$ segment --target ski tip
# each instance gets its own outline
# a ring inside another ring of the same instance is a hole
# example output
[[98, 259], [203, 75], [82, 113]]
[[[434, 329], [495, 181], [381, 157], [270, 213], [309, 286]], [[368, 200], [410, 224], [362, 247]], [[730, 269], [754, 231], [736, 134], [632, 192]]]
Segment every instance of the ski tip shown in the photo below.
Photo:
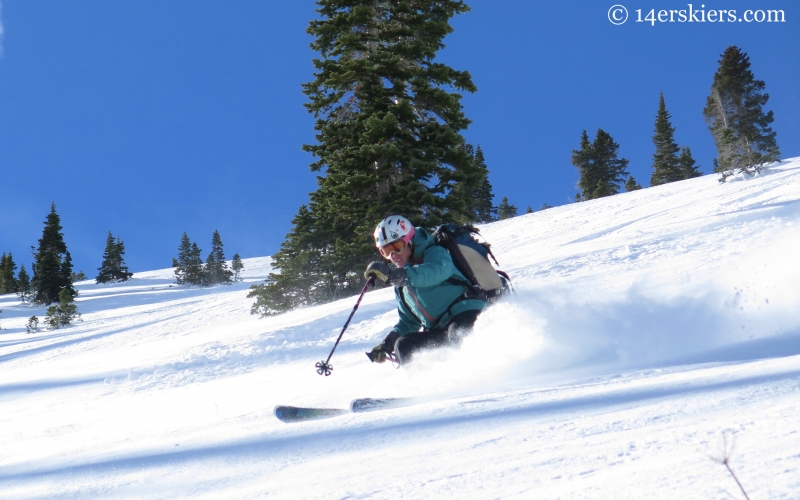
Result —
[[276, 405], [274, 408], [274, 414], [279, 420], [286, 421], [293, 421], [297, 418], [298, 408], [290, 406]]

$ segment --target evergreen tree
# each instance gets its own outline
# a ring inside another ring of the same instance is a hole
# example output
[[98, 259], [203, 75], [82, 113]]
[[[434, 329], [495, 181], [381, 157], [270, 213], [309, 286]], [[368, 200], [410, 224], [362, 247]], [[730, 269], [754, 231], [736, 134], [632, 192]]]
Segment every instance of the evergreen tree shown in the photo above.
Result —
[[179, 248], [179, 254], [177, 259], [173, 258], [173, 265], [177, 284], [200, 285], [207, 282], [205, 270], [201, 256], [201, 250], [196, 243], [192, 243], [188, 235], [185, 231], [182, 236]]
[[679, 148], [674, 139], [674, 134], [675, 130], [670, 121], [670, 115], [666, 109], [663, 93], [661, 93], [655, 123], [655, 133], [653, 137], [653, 142], [656, 148], [653, 158], [651, 181], [651, 186], [677, 181], [683, 179], [677, 156]]
[[16, 293], [18, 289], [17, 279], [15, 278], [16, 266], [13, 260], [13, 256], [10, 252], [7, 256], [4, 252], [0, 258], [0, 295], [12, 293]]
[[608, 133], [599, 128], [593, 143], [593, 150], [598, 167], [602, 167], [603, 176], [599, 182], [594, 198], [616, 194], [628, 175], [626, 168], [629, 162], [626, 158], [618, 158], [618, 154], [619, 146]]
[[203, 285], [207, 283], [206, 272], [201, 255], [202, 251], [195, 242], [193, 242], [190, 249], [188, 264], [186, 268], [186, 279], [188, 284], [193, 285]]
[[318, 177], [318, 187], [294, 219], [302, 223], [294, 226], [272, 262], [277, 272], [251, 292], [268, 303], [267, 311], [279, 311], [304, 303], [316, 303], [355, 293], [362, 287], [364, 264], [377, 257], [371, 236], [376, 222], [391, 214], [403, 214], [419, 225], [435, 226], [442, 223], [471, 220], [470, 202], [464, 197], [486, 177], [465, 151], [460, 133], [470, 123], [462, 111], [459, 91], [476, 91], [469, 73], [455, 70], [434, 60], [445, 36], [451, 32], [450, 18], [469, 9], [461, 0], [416, 0], [412, 2], [391, 2], [383, 0], [317, 0], [319, 18], [310, 22], [307, 32], [315, 38], [310, 46], [321, 54], [313, 63], [316, 69], [315, 80], [303, 86], [309, 101], [305, 106], [316, 117], [317, 144], [303, 146], [317, 158], [310, 170], [325, 173]]
[[241, 271], [244, 269], [244, 265], [238, 253], [235, 253], [233, 257], [232, 262], [231, 268], [233, 272], [233, 281], [242, 281], [241, 275]]
[[731, 175], [740, 172], [751, 174], [760, 172], [764, 165], [778, 160], [780, 155], [775, 133], [770, 126], [774, 119], [772, 111], [765, 113], [763, 109], [769, 98], [768, 94], [764, 93], [765, 83], [760, 80], [756, 80], [750, 68], [749, 57], [736, 46], [730, 46], [723, 53], [719, 62], [719, 67], [714, 76], [709, 97], [703, 113], [715, 142], [718, 156], [714, 161], [715, 171], [722, 173], [721, 182]]
[[[467, 205], [468, 217], [462, 218], [457, 222], [468, 224], [491, 222], [497, 220], [496, 209], [493, 205], [493, 198], [492, 187], [488, 177], [489, 172], [487, 167], [482, 149], [478, 146], [477, 150], [470, 144], [465, 143], [463, 147], [473, 164], [476, 177], [471, 177], [465, 181], [456, 184], [453, 191], [456, 196], [464, 200]], [[479, 179], [475, 183], [475, 178]]]
[[588, 200], [616, 194], [628, 173], [626, 169], [629, 160], [622, 158], [618, 158], [618, 152], [619, 146], [607, 132], [598, 129], [595, 139], [591, 144], [585, 129], [582, 134], [580, 148], [572, 152], [572, 164], [579, 169], [580, 177], [578, 185], [582, 192], [576, 194], [576, 201]]
[[222, 283], [230, 283], [233, 272], [229, 269], [224, 255], [223, 246], [219, 232], [215, 230], [212, 237], [212, 249], [207, 259], [206, 264], [207, 283], [210, 285]]
[[30, 334], [30, 333], [34, 333], [39, 331], [39, 321], [38, 317], [34, 315], [30, 317], [26, 325], [26, 332]]
[[[322, 302], [330, 298], [334, 284], [333, 276], [329, 269], [324, 268], [322, 250], [324, 236], [313, 229], [317, 222], [309, 209], [304, 204], [292, 221], [294, 237], [288, 237], [281, 245], [280, 251], [273, 255], [272, 268], [281, 269], [281, 273], [270, 273], [265, 284], [252, 285], [248, 298], [257, 298], [251, 309], [251, 313], [265, 316], [277, 314], [287, 310], [299, 304], [306, 305]], [[292, 279], [281, 279], [284, 274], [292, 275]]]
[[30, 277], [26, 269], [24, 264], [21, 264], [17, 279], [17, 288], [18, 286], [17, 294], [22, 302], [24, 302], [30, 298], [31, 294], [31, 284]]
[[189, 283], [186, 275], [187, 269], [190, 263], [192, 244], [188, 235], [185, 231], [182, 236], [178, 251], [178, 258], [173, 258], [173, 263], [174, 273], [176, 277], [176, 284], [180, 285]]
[[608, 181], [602, 178], [598, 183], [596, 188], [592, 196], [593, 199], [610, 196], [618, 193], [617, 189], [614, 189]]
[[474, 222], [483, 223], [487, 223], [497, 220], [497, 208], [493, 206], [493, 197], [492, 186], [488, 178], [489, 171], [485, 162], [484, 153], [478, 144], [474, 157], [475, 167], [480, 170], [482, 179], [478, 186], [475, 188], [471, 196], [472, 204], [472, 208], [474, 212]]
[[74, 283], [87, 280], [87, 277], [85, 273], [81, 270], [77, 273], [72, 272], [71, 276], [71, 280], [73, 284]]
[[96, 278], [96, 283], [119, 282], [124, 282], [131, 278], [134, 274], [129, 272], [124, 260], [124, 255], [125, 251], [124, 244], [119, 237], [115, 239], [110, 231], [109, 231], [103, 256], [103, 260], [100, 268], [98, 268], [99, 273]]
[[202, 285], [206, 286], [210, 286], [214, 284], [213, 280], [212, 269], [216, 268], [216, 263], [213, 252], [207, 256], [205, 264], [205, 270], [204, 274], [202, 278]]
[[499, 220], [503, 220], [517, 216], [517, 207], [510, 204], [507, 197], [503, 197], [500, 203], [497, 208], [498, 216]]
[[65, 288], [60, 291], [58, 304], [48, 307], [46, 315], [45, 322], [51, 329], [57, 329], [70, 324], [74, 320], [80, 318], [80, 314], [74, 302], [74, 298], [68, 290]]
[[625, 184], [625, 185], [626, 192], [631, 192], [633, 191], [642, 189], [642, 187], [635, 179], [631, 174]]
[[529, 205], [526, 210], [526, 214], [529, 214], [534, 212], [534, 211], [530, 205]]
[[599, 171], [595, 166], [595, 161], [593, 157], [593, 149], [586, 130], [582, 130], [579, 149], [572, 152], [571, 163], [578, 168], [580, 175], [578, 185], [580, 191], [576, 194], [575, 201], [578, 202], [588, 199], [592, 199], [591, 195], [596, 188], [599, 180]]
[[681, 172], [681, 179], [688, 179], [698, 177], [703, 175], [691, 154], [691, 151], [689, 147], [682, 147], [678, 160], [678, 165]]
[[69, 283], [69, 287], [72, 291], [71, 295], [74, 297], [78, 295], [78, 292], [73, 289], [72, 285], [74, 282], [73, 276], [74, 276], [72, 261], [70, 252], [66, 250], [60, 273], [62, 281]]
[[542, 211], [552, 208], [554, 207], [545, 202], [539, 210]]
[[71, 278], [72, 268], [71, 257], [68, 251], [61, 232], [60, 218], [57, 214], [54, 201], [51, 205], [51, 210], [46, 218], [42, 237], [39, 241], [39, 245], [34, 254], [32, 287], [34, 292], [33, 301], [38, 304], [47, 305], [60, 300], [59, 295], [62, 290], [67, 290], [71, 297], [75, 297], [77, 293], [72, 285]]

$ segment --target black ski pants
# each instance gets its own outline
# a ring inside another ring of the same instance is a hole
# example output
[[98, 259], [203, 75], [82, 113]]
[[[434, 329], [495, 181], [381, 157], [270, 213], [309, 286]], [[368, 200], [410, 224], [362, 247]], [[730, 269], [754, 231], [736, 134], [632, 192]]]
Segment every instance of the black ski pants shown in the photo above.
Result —
[[470, 331], [482, 310], [468, 310], [453, 316], [445, 327], [424, 331], [408, 333], [398, 338], [394, 347], [394, 351], [401, 365], [409, 364], [414, 354], [419, 350], [454, 345], [458, 345], [463, 337]]

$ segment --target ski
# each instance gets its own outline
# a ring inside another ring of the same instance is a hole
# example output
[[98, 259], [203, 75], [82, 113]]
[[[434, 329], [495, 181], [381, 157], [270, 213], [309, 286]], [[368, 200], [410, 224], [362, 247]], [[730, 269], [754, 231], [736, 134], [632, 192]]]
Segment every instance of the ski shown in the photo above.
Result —
[[275, 406], [274, 411], [275, 417], [284, 422], [289, 423], [323, 419], [333, 417], [352, 412], [357, 413], [396, 408], [409, 405], [414, 403], [415, 398], [360, 398], [352, 400], [349, 409], [331, 408], [298, 407], [294, 406], [281, 405]]
[[274, 408], [274, 415], [280, 420], [287, 423], [329, 418], [350, 412], [346, 409], [328, 408], [310, 408], [279, 405]]
[[352, 400], [350, 407], [351, 411], [355, 413], [364, 412], [401, 407], [411, 405], [415, 400], [415, 398], [405, 397], [399, 398], [362, 398]]

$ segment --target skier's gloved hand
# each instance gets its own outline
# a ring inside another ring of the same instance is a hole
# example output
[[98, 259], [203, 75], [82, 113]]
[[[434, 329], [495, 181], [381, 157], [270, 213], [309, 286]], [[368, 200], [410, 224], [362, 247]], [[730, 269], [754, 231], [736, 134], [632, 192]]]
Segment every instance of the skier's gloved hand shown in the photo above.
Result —
[[374, 347], [370, 352], [366, 353], [368, 357], [372, 362], [381, 363], [385, 362], [388, 353], [392, 353], [394, 350], [394, 346], [400, 335], [397, 331], [391, 331], [384, 340], [384, 341]]
[[383, 343], [374, 347], [371, 351], [366, 353], [368, 357], [372, 362], [377, 363], [382, 363], [386, 361], [387, 352], [383, 350]]
[[404, 285], [407, 279], [405, 268], [391, 267], [385, 263], [376, 261], [369, 264], [364, 274], [365, 278], [369, 278], [370, 276], [374, 276], [384, 282], [386, 282], [399, 287]]

